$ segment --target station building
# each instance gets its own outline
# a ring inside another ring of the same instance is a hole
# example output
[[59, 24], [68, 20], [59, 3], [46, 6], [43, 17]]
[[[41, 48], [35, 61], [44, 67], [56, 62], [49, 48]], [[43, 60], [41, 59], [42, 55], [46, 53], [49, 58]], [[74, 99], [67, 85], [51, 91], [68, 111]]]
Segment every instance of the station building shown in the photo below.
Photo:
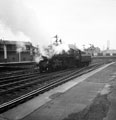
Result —
[[90, 47], [92, 48], [84, 49], [85, 52], [90, 54], [92, 56], [112, 56], [116, 57], [116, 50], [112, 49], [107, 49], [102, 51], [97, 47], [92, 47], [94, 48]]
[[0, 63], [5, 62], [16, 62], [29, 61], [33, 61], [33, 47], [31, 42], [16, 41], [0, 40]]
[[102, 50], [103, 56], [116, 56], [116, 50], [112, 50], [108, 49], [103, 51]]

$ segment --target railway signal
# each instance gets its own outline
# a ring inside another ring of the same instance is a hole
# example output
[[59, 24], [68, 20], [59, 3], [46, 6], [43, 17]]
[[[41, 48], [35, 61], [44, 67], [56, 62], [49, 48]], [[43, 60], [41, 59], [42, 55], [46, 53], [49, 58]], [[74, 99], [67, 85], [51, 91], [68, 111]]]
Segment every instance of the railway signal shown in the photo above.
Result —
[[56, 46], [60, 45], [61, 43], [62, 45], [62, 40], [60, 39], [58, 39], [58, 35], [54, 36], [55, 40], [56, 39], [54, 43], [52, 43]]

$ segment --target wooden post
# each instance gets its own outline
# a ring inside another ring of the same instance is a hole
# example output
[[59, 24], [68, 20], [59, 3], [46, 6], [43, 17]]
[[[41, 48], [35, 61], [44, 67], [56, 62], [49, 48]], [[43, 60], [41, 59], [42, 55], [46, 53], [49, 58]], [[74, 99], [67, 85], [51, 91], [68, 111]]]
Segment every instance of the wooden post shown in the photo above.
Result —
[[4, 59], [7, 60], [7, 47], [4, 42], [4, 48], [3, 46], [4, 50]]
[[21, 62], [21, 51], [19, 51], [19, 62]]

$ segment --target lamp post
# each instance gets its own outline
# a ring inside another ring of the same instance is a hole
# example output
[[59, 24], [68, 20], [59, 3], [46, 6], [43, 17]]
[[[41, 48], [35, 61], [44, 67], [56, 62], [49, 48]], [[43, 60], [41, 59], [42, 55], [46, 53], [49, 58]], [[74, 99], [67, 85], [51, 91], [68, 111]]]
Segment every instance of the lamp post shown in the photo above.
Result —
[[1, 39], [3, 43], [3, 47], [4, 55], [4, 61], [7, 62], [7, 47], [5, 43], [6, 42]]
[[18, 54], [19, 62], [21, 62], [21, 54], [22, 48], [18, 48], [17, 50]]

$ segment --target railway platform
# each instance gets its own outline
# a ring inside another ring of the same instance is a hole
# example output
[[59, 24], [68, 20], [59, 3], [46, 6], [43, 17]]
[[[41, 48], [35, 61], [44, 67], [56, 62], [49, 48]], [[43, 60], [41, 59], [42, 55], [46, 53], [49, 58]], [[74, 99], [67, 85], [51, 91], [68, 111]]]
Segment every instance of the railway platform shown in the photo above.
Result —
[[80, 120], [101, 120], [99, 119], [108, 120], [114, 120], [116, 117], [115, 110], [116, 112], [116, 106], [115, 108], [116, 102], [116, 73], [116, 63], [111, 63], [98, 68], [98, 69], [86, 74], [72, 80], [49, 91], [36, 97], [36, 98], [32, 99], [27, 102], [20, 105], [8, 111], [1, 114], [0, 115], [0, 120], [72, 120], [76, 117]]

